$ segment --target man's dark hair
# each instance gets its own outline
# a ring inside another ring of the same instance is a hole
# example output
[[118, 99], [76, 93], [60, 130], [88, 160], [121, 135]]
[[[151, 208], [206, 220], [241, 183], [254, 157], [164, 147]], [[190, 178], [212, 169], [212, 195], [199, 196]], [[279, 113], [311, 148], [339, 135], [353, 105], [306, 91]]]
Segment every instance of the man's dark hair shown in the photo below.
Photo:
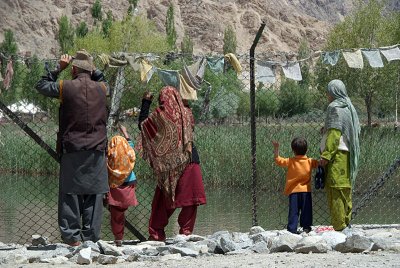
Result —
[[291, 143], [291, 147], [295, 155], [305, 155], [307, 151], [308, 148], [306, 139], [299, 137], [297, 137], [293, 139]]

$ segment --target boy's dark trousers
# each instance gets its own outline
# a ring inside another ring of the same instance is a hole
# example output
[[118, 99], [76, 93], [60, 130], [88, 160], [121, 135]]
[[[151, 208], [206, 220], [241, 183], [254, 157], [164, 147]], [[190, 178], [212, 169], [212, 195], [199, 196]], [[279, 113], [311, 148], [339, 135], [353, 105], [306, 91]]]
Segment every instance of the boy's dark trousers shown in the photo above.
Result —
[[301, 192], [297, 193], [293, 193], [289, 195], [289, 210], [287, 230], [292, 233], [297, 233], [297, 228], [299, 215], [300, 213], [300, 226], [305, 230], [311, 230], [312, 222], [312, 199], [311, 192]]

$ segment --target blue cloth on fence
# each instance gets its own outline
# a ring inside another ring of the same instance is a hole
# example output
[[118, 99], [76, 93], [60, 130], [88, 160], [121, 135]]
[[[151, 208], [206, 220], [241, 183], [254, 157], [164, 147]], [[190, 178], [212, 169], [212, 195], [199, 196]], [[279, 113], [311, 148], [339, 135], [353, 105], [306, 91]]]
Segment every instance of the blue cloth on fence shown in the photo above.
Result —
[[218, 57], [210, 58], [212, 57], [207, 57], [207, 61], [208, 65], [212, 71], [216, 73], [223, 72], [224, 66], [224, 57]]
[[336, 65], [339, 59], [340, 53], [340, 51], [333, 51], [331, 52], [322, 52], [321, 54], [322, 62], [325, 64], [329, 64], [333, 66]]
[[174, 70], [169, 70], [157, 69], [157, 72], [161, 81], [163, 82], [164, 86], [172, 86], [176, 88], [177, 89], [179, 89], [180, 85], [180, 77], [178, 71]]
[[383, 61], [379, 50], [377, 49], [362, 49], [362, 52], [363, 54], [367, 59], [369, 63], [372, 68], [380, 68], [384, 67]]

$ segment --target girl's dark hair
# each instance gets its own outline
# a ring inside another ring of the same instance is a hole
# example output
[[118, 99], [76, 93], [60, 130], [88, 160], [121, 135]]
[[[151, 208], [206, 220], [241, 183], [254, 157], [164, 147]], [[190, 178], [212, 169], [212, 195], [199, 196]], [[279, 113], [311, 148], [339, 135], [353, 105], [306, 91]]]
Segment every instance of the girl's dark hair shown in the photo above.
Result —
[[291, 143], [291, 147], [295, 155], [304, 155], [308, 152], [307, 151], [308, 148], [306, 139], [299, 137], [297, 137], [293, 139]]

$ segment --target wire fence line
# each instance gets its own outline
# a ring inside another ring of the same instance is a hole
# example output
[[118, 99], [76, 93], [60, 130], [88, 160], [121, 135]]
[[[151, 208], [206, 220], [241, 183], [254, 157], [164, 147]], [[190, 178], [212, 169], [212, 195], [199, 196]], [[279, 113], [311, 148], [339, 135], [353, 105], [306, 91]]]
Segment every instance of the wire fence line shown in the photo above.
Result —
[[[255, 158], [252, 154], [251, 139], [249, 78], [250, 68], [248, 55], [242, 55], [237, 57], [242, 64], [240, 76], [227, 64], [220, 65], [220, 69], [212, 69], [208, 64], [205, 70], [204, 81], [197, 92], [198, 100], [190, 103], [196, 120], [195, 142], [199, 152], [208, 203], [199, 209], [195, 232], [202, 235], [225, 229], [232, 231], [247, 231], [256, 218], [257, 224], [269, 229], [285, 228], [288, 213], [287, 198], [283, 193], [285, 182], [285, 171], [274, 164], [271, 140], [278, 140], [281, 144], [281, 155], [291, 157], [290, 141], [299, 135], [306, 138], [309, 144], [308, 157], [319, 158], [320, 129], [323, 125], [326, 102], [323, 93], [311, 87], [298, 87], [301, 82], [296, 83], [282, 77], [280, 85], [270, 85], [257, 82], [253, 112], [256, 118], [255, 132], [257, 149]], [[38, 233], [49, 237], [51, 241], [60, 241], [57, 219], [58, 181], [58, 163], [50, 153], [55, 148], [58, 125], [58, 101], [40, 95], [34, 88], [35, 83], [45, 72], [45, 62], [49, 69], [55, 68], [56, 60], [15, 58], [13, 78], [7, 90], [2, 86], [0, 101], [1, 116], [0, 123], [0, 179], [3, 189], [0, 199], [0, 241], [26, 243], [32, 235]], [[361, 137], [361, 152], [360, 167], [353, 198], [356, 211], [354, 223], [383, 224], [399, 223], [400, 218], [399, 171], [397, 162], [399, 149], [399, 133], [391, 124], [393, 117], [381, 118], [379, 126], [372, 128], [363, 127]], [[155, 71], [148, 83], [141, 83], [140, 71], [124, 57], [128, 64], [106, 63], [100, 57], [96, 57], [96, 66], [102, 69], [111, 87], [109, 102], [110, 118], [108, 122], [108, 137], [116, 133], [115, 123], [125, 124], [132, 138], [138, 136], [137, 117], [128, 116], [128, 111], [138, 111], [143, 93], [149, 90], [156, 96], [164, 84]], [[138, 179], [137, 194], [139, 205], [128, 209], [127, 221], [146, 237], [155, 182], [150, 167], [141, 159], [137, 159], [134, 171]], [[159, 69], [182, 71], [185, 64], [190, 65], [202, 57], [173, 56], [157, 55], [151, 64]], [[329, 225], [329, 215], [324, 191], [312, 189], [314, 225]], [[105, 210], [102, 231], [102, 239], [112, 239], [109, 215]], [[179, 229], [172, 217], [166, 235], [177, 234]], [[252, 182], [252, 160], [256, 158], [257, 173], [257, 183]], [[126, 232], [125, 239], [137, 239], [133, 234]], [[64, 71], [60, 78], [69, 79], [68, 71]], [[254, 193], [257, 204], [253, 207]], [[366, 117], [361, 111], [360, 118]]]

